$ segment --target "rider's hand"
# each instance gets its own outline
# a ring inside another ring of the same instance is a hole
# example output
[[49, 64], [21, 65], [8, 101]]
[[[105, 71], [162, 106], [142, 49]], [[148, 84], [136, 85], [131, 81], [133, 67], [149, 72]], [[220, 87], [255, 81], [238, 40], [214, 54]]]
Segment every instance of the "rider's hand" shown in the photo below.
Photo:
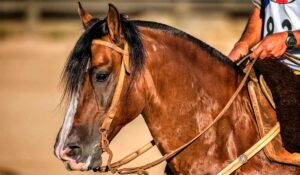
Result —
[[287, 48], [286, 43], [286, 39], [288, 35], [287, 32], [282, 32], [280, 33], [272, 34], [265, 37], [255, 49], [254, 47], [252, 54], [249, 56], [252, 58], [256, 58], [258, 57], [262, 59], [269, 58], [279, 58], [283, 55]]
[[232, 61], [236, 61], [243, 57], [247, 55], [249, 51], [249, 45], [245, 42], [237, 42], [239, 43], [235, 44], [235, 46], [233, 50], [232, 50], [228, 56]]

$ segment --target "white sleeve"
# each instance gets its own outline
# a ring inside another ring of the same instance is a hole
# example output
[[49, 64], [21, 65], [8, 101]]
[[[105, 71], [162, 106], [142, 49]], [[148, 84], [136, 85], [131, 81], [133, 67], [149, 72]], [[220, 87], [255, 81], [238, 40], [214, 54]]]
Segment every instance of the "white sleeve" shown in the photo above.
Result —
[[256, 7], [260, 9], [261, 7], [261, 0], [252, 0], [252, 2]]

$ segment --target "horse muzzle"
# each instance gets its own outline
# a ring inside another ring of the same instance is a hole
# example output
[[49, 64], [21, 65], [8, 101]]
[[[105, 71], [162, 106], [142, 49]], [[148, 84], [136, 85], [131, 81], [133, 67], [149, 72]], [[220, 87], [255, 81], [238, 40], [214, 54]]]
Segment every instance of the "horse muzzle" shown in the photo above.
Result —
[[55, 153], [56, 157], [63, 161], [64, 164], [67, 170], [74, 171], [88, 171], [94, 169], [98, 169], [100, 166], [102, 162], [101, 157], [102, 151], [99, 146], [95, 146], [91, 152], [91, 154], [88, 154], [84, 155], [84, 154], [81, 147], [77, 146], [68, 146], [63, 150], [59, 151], [59, 154]]

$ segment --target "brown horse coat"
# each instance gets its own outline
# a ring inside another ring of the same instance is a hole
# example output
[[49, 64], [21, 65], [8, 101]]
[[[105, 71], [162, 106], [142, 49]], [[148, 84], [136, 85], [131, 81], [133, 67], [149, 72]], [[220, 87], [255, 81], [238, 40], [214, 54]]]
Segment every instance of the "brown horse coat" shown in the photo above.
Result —
[[[123, 48], [125, 40], [131, 48], [130, 61], [133, 73], [126, 76], [125, 82], [117, 113], [113, 121], [108, 134], [110, 141], [119, 132], [122, 127], [134, 119], [138, 114], [142, 114], [159, 149], [164, 154], [172, 151], [190, 140], [213, 120], [234, 92], [242, 78], [242, 74], [231, 61], [211, 47], [187, 34], [171, 27], [153, 22], [133, 21], [128, 21], [120, 15], [115, 7], [110, 6], [107, 18], [101, 21], [94, 21], [87, 12], [81, 12], [84, 25], [87, 29], [82, 38], [86, 39], [90, 36], [90, 42], [96, 38], [111, 42]], [[80, 47], [83, 43], [76, 48], [87, 54], [91, 62], [88, 72], [84, 72], [88, 63], [86, 58], [78, 58], [76, 53], [70, 58], [66, 68], [67, 86], [71, 92], [79, 92], [78, 102], [70, 129], [63, 129], [71, 125], [66, 122], [62, 128], [65, 134], [58, 137], [56, 147], [56, 155], [66, 163], [73, 170], [83, 170], [96, 169], [99, 162], [100, 149], [94, 150], [94, 146], [100, 138], [97, 128], [101, 125], [105, 111], [109, 108], [114, 90], [117, 81], [122, 59], [121, 55], [109, 48], [102, 46]], [[168, 165], [174, 174], [192, 175], [199, 174], [216, 174], [237, 157], [258, 141], [259, 136], [247, 90], [244, 88], [222, 119], [191, 145], [168, 161]], [[233, 173], [236, 174], [253, 175], [260, 174], [300, 174], [299, 167], [289, 166], [270, 162], [261, 151], [246, 164]], [[95, 28], [99, 31], [94, 35], [89, 35]]]

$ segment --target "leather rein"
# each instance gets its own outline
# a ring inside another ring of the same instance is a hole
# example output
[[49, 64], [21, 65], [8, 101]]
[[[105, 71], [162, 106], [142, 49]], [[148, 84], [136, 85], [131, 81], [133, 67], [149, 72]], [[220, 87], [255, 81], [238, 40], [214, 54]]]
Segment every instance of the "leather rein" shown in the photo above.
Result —
[[[104, 120], [99, 130], [101, 135], [101, 139], [99, 145], [109, 156], [108, 161], [106, 166], [102, 166], [96, 171], [102, 172], [106, 172], [111, 171], [112, 173], [127, 174], [132, 174], [136, 173], [142, 175], [150, 174], [146, 170], [159, 164], [171, 158], [186, 148], [190, 145], [201, 136], [210, 128], [223, 117], [225, 113], [231, 105], [242, 89], [247, 81], [251, 71], [257, 59], [250, 60], [247, 71], [246, 70], [245, 75], [234, 93], [223, 108], [212, 122], [198, 134], [188, 142], [176, 149], [164, 155], [160, 158], [156, 160], [145, 165], [136, 167], [128, 168], [123, 168], [119, 169], [119, 167], [128, 163], [152, 148], [155, 144], [153, 140], [138, 150], [132, 153], [120, 160], [114, 163], [110, 163], [112, 162], [113, 153], [109, 147], [109, 141], [107, 137], [108, 132], [110, 128], [112, 122], [116, 114], [117, 110], [117, 106], [119, 105], [122, 89], [123, 89], [126, 72], [130, 75], [130, 70], [128, 45], [125, 41], [124, 48], [123, 49], [116, 45], [106, 41], [98, 39], [92, 41], [92, 43], [110, 48], [119, 53], [123, 56], [118, 80], [115, 91], [110, 108], [108, 110], [105, 114]], [[246, 152], [231, 164], [220, 172], [219, 174], [225, 174], [224, 171], [228, 169], [234, 171], [242, 165], [246, 163], [248, 159], [255, 155], [259, 151], [262, 149], [261, 146], [264, 146], [260, 143], [257, 147], [258, 142], [257, 144], [250, 148], [250, 153]], [[276, 136], [273, 131], [270, 139], [270, 135], [268, 141]], [[279, 133], [279, 126], [277, 125], [276, 133]], [[241, 60], [244, 60], [249, 57], [249, 54]], [[268, 144], [265, 140], [263, 144]]]

